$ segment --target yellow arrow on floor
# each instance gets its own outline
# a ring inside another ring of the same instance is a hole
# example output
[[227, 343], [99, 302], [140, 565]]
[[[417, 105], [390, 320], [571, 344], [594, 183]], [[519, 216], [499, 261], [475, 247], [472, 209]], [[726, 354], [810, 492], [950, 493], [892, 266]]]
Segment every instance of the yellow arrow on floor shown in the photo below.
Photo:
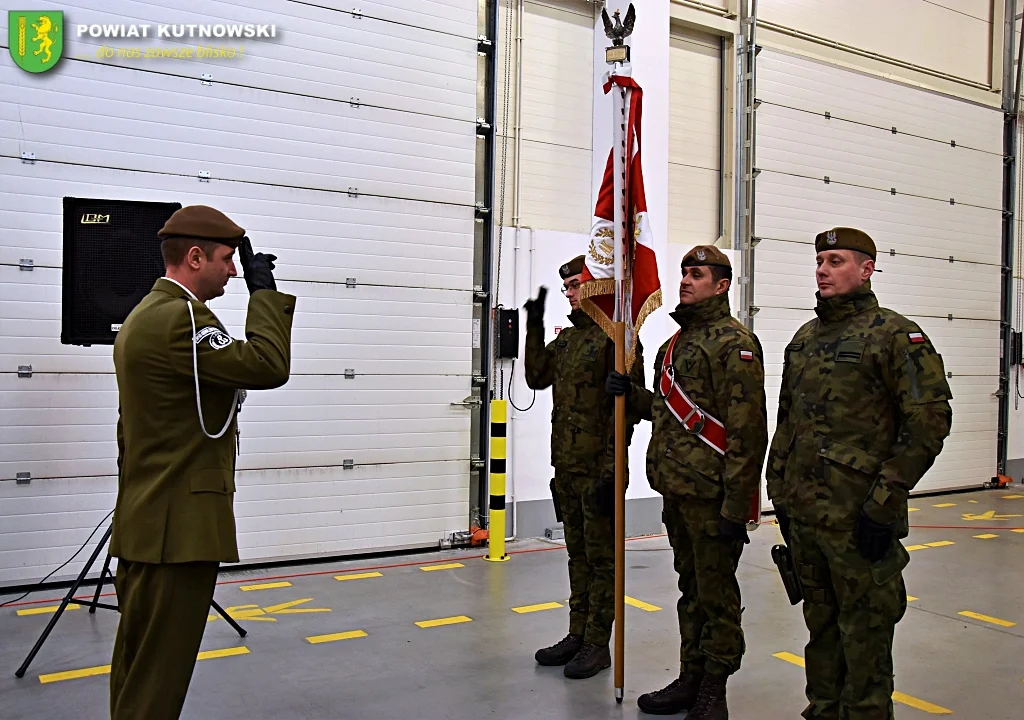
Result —
[[[225, 608], [225, 612], [233, 619], [238, 620], [250, 620], [276, 622], [276, 618], [262, 617], [267, 613], [255, 604], [247, 604], [249, 605], [233, 606]], [[221, 616], [214, 614], [209, 614], [207, 622], [216, 620]]]
[[994, 509], [980, 514], [964, 513], [962, 519], [966, 521], [979, 520], [1005, 520], [1011, 518], [1020, 517], [1023, 515], [1017, 514], [996, 514]]
[[326, 608], [296, 608], [296, 606], [313, 601], [313, 598], [306, 598], [267, 607], [263, 610], [268, 614], [289, 614], [308, 613], [331, 612], [331, 610]]

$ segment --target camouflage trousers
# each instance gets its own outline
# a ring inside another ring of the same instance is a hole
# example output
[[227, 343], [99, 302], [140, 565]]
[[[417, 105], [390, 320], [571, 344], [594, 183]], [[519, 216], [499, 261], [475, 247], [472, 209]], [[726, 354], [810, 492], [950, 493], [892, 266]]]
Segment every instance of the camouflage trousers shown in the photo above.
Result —
[[907, 607], [906, 593], [902, 570], [909, 560], [909, 555], [898, 540], [883, 559], [873, 564], [863, 558], [857, 550], [852, 531], [831, 530], [801, 523], [793, 520], [790, 529], [791, 548], [804, 592], [803, 614], [810, 636], [805, 650], [806, 694], [810, 704], [802, 714], [808, 720], [893, 720], [892, 694], [894, 689], [892, 650], [895, 625], [902, 619]]
[[682, 672], [706, 672], [721, 675], [731, 675], [739, 669], [745, 645], [741, 622], [740, 590], [736, 577], [737, 566], [743, 547], [742, 541], [724, 538], [719, 535], [720, 501], [667, 495], [663, 499], [663, 519], [674, 554], [674, 564], [681, 596], [676, 605], [681, 640], [680, 663]]
[[601, 484], [588, 476], [558, 472], [552, 485], [560, 509], [568, 557], [568, 566], [570, 585], [570, 633], [583, 636], [585, 642], [601, 645], [608, 645], [614, 620], [614, 513], [613, 509], [614, 495], [607, 492], [609, 480]]

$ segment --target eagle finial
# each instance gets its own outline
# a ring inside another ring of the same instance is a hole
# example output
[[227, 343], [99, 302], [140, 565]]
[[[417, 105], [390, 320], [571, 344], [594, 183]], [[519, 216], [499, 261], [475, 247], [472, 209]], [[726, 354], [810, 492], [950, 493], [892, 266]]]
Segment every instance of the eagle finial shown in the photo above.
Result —
[[608, 14], [606, 9], [602, 9], [602, 17], [605, 29], [606, 36], [612, 40], [613, 46], [622, 46], [626, 37], [632, 34], [636, 18], [635, 9], [631, 2], [626, 12], [625, 23], [620, 18], [620, 11], [616, 10], [613, 14], [614, 20], [614, 24]]

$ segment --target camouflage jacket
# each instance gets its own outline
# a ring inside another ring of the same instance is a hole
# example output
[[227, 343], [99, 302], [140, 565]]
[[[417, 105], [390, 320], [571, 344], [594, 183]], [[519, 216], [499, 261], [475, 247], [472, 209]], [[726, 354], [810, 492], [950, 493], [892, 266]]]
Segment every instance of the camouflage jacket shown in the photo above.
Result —
[[736, 523], [747, 523], [755, 492], [759, 494], [761, 473], [768, 444], [767, 420], [762, 349], [756, 336], [731, 316], [728, 295], [722, 294], [694, 306], [680, 306], [670, 315], [681, 327], [672, 358], [675, 380], [689, 397], [705, 412], [723, 423], [727, 431], [726, 455], [721, 455], [698, 436], [690, 433], [672, 413], [659, 389], [661, 370], [668, 342], [661, 347], [655, 360], [653, 392], [638, 388], [632, 396], [641, 417], [652, 420], [653, 428], [647, 456], [648, 479], [653, 489], [665, 495], [691, 496], [722, 501], [722, 515]]
[[818, 301], [815, 319], [801, 327], [786, 348], [776, 433], [773, 438], [766, 473], [770, 498], [799, 521], [840, 529], [853, 529], [862, 507], [875, 522], [896, 524], [900, 538], [908, 533], [907, 496], [936, 459], [951, 428], [950, 388], [947, 383], [942, 359], [919, 326], [899, 314], [879, 306], [869, 284], [845, 296]]
[[[525, 346], [525, 373], [528, 387], [538, 390], [552, 387], [553, 396], [551, 442], [551, 462], [557, 472], [609, 476], [614, 477], [614, 397], [605, 393], [605, 379], [614, 368], [614, 343], [597, 323], [583, 310], [575, 310], [569, 316], [573, 326], [565, 329], [550, 343], [544, 346], [544, 325], [527, 323], [527, 334]], [[642, 347], [638, 345], [636, 359], [630, 375], [634, 383], [644, 384], [644, 366]], [[627, 445], [639, 418], [627, 411], [626, 424]]]

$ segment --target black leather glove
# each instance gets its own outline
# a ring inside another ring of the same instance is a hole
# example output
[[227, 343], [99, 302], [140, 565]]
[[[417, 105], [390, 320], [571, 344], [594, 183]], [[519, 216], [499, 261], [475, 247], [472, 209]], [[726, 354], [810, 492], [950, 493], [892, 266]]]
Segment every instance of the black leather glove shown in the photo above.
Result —
[[862, 556], [873, 563], [882, 559], [890, 549], [893, 540], [894, 528], [892, 524], [886, 525], [880, 524], [871, 519], [862, 508], [862, 510], [854, 531], [854, 535], [857, 547]]
[[632, 391], [632, 383], [629, 377], [616, 371], [612, 371], [606, 376], [605, 389], [606, 393], [617, 396], [624, 395], [628, 398]]
[[749, 538], [745, 524], [736, 523], [720, 515], [719, 529], [720, 535], [727, 538], [735, 540], [742, 540], [744, 544], [749, 544]]
[[239, 247], [239, 258], [243, 271], [244, 276], [250, 295], [261, 289], [277, 290], [276, 283], [273, 275], [274, 263], [277, 259], [276, 255], [260, 253], [254, 255], [249, 237], [244, 237]]
[[788, 546], [792, 544], [790, 538], [790, 520], [784, 508], [776, 505], [775, 508], [775, 512], [776, 516], [784, 542]]
[[526, 302], [523, 307], [527, 314], [527, 324], [543, 324], [545, 304], [547, 289], [545, 286], [540, 286], [536, 299], [531, 299]]

